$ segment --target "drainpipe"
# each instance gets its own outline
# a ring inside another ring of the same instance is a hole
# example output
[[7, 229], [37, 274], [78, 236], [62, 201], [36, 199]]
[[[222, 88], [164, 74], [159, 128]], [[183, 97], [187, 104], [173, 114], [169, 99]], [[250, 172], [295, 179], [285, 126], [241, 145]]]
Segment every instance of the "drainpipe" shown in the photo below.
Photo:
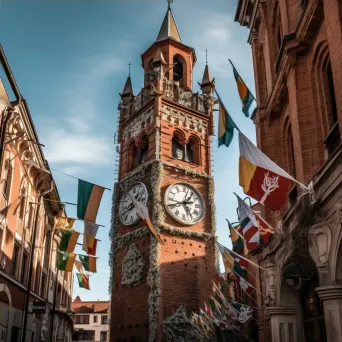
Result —
[[[34, 254], [35, 250], [35, 245], [37, 230], [38, 220], [39, 216], [40, 208], [43, 202], [43, 197], [47, 194], [53, 191], [54, 186], [53, 185], [53, 181], [51, 181], [51, 188], [46, 191], [38, 195], [38, 203], [35, 203], [37, 206], [35, 214], [35, 222], [33, 230], [33, 234], [31, 244], [30, 262], [29, 267], [28, 283], [25, 297], [25, 301], [24, 316], [22, 334], [21, 342], [25, 342], [26, 338], [27, 323], [28, 317], [28, 309], [31, 290], [31, 285], [33, 269]], [[32, 204], [34, 203], [29, 203]]]

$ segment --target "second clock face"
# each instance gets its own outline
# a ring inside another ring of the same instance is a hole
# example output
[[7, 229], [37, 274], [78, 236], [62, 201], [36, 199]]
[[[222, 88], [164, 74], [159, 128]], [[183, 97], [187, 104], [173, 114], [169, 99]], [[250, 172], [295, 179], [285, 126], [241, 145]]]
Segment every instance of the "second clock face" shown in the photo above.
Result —
[[124, 225], [128, 226], [136, 224], [140, 219], [140, 217], [134, 206], [132, 199], [133, 197], [137, 201], [142, 203], [146, 205], [148, 198], [148, 193], [145, 185], [141, 182], [137, 182], [126, 192], [120, 202], [119, 207], [119, 216], [120, 220]]
[[166, 191], [164, 200], [166, 209], [169, 214], [177, 221], [185, 225], [190, 225], [194, 224], [198, 222], [203, 218], [205, 211], [205, 204], [203, 198], [199, 192], [190, 185], [186, 183], [177, 183], [168, 187]]

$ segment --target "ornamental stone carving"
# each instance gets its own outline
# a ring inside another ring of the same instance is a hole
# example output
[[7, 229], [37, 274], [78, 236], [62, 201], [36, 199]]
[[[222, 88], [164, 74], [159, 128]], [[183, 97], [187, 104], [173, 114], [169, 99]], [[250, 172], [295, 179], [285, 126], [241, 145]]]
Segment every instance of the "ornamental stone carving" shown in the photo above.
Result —
[[133, 287], [139, 284], [142, 278], [143, 271], [144, 265], [143, 258], [140, 252], [137, 248], [133, 242], [129, 247], [128, 251], [123, 261], [122, 268], [122, 279], [121, 283], [128, 287]]
[[140, 134], [142, 130], [142, 128], [146, 126], [152, 122], [154, 114], [154, 107], [152, 106], [145, 110], [123, 129], [122, 137], [123, 141], [126, 141], [132, 138], [134, 138]]
[[181, 89], [179, 89], [179, 104], [183, 105], [187, 107], [192, 108], [193, 102], [193, 93], [191, 92], [187, 92]]
[[322, 268], [328, 262], [331, 243], [331, 230], [327, 224], [316, 224], [310, 228], [309, 233], [309, 251], [311, 256], [316, 263], [318, 268]]
[[265, 304], [268, 306], [273, 306], [274, 304], [275, 299], [276, 283], [276, 266], [273, 262], [269, 261], [266, 261], [265, 266], [265, 284], [266, 290], [265, 288], [267, 298], [265, 300]]
[[192, 342], [197, 340], [197, 336], [194, 327], [190, 318], [189, 317], [187, 312], [183, 306], [180, 306], [174, 314], [165, 320], [163, 324], [164, 328], [164, 332], [166, 339], [166, 341], [171, 342]]
[[188, 129], [200, 134], [204, 134], [206, 132], [207, 128], [207, 123], [203, 120], [199, 118], [195, 118], [180, 111], [175, 109], [173, 109], [165, 105], [161, 105], [161, 115], [162, 119], [171, 123], [173, 123], [180, 126], [181, 127]]

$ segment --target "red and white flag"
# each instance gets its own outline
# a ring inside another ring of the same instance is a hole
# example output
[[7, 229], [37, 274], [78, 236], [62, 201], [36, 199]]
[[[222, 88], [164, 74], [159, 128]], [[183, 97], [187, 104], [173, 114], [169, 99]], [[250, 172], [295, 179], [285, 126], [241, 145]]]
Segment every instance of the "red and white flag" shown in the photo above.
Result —
[[243, 186], [244, 193], [252, 197], [258, 201], [263, 205], [275, 211], [280, 209], [287, 199], [287, 195], [291, 181], [298, 183], [307, 193], [309, 189], [297, 181], [269, 158], [252, 143], [246, 136], [239, 132], [239, 145], [240, 149], [239, 170], [239, 183], [242, 188]]
[[251, 252], [255, 250], [259, 245], [268, 245], [269, 240], [273, 233], [273, 228], [269, 225], [250, 208], [239, 196], [235, 194], [238, 200], [238, 207], [239, 211], [240, 225], [243, 237], [245, 240], [248, 251]]

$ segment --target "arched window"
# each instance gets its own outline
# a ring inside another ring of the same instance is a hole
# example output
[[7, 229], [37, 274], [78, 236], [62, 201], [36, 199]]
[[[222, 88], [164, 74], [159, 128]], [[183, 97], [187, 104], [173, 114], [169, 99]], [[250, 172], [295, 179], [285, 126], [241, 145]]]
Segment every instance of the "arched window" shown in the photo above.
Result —
[[177, 133], [173, 135], [172, 142], [172, 157], [176, 159], [183, 160], [184, 158], [184, 148], [182, 143], [181, 145], [181, 138]]
[[144, 135], [141, 140], [140, 154], [139, 159], [139, 163], [142, 163], [148, 160], [149, 146], [149, 140], [147, 136], [148, 135]]
[[331, 129], [338, 120], [337, 108], [336, 101], [336, 94], [334, 85], [334, 81], [332, 72], [330, 60], [327, 67], [327, 78], [328, 82], [330, 99], [331, 105], [331, 116], [329, 121]]
[[190, 137], [189, 141], [186, 147], [187, 154], [187, 158], [189, 162], [195, 164], [199, 165], [200, 164], [199, 151], [200, 146], [199, 145], [199, 141], [194, 137]]
[[129, 171], [135, 168], [138, 164], [138, 153], [137, 148], [134, 142], [133, 141], [129, 147], [129, 154], [128, 167], [128, 171]]
[[176, 81], [180, 81], [183, 77], [183, 65], [179, 57], [174, 57], [173, 60], [173, 80]]

